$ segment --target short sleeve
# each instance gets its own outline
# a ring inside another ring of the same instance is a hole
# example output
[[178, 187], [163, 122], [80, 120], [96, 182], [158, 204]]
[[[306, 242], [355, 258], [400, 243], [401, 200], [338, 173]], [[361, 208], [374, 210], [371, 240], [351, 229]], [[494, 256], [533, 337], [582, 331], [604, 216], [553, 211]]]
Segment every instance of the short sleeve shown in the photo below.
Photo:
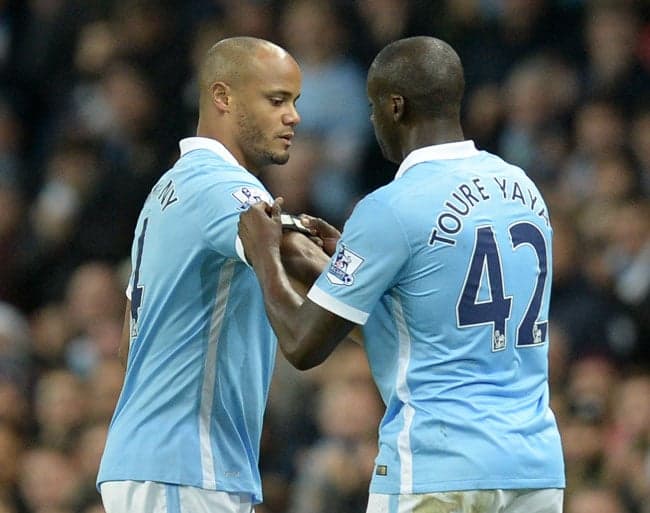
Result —
[[200, 230], [206, 241], [206, 245], [227, 258], [237, 258], [246, 263], [242, 246], [238, 236], [238, 227], [239, 215], [251, 205], [261, 201], [272, 203], [272, 197], [259, 181], [252, 176], [239, 172], [228, 173], [225, 178], [213, 183], [206, 183], [197, 197], [194, 207]]
[[343, 233], [328, 267], [317, 280], [308, 294], [309, 299], [335, 314], [358, 324], [364, 324], [382, 295], [393, 286], [410, 255], [408, 240], [399, 220], [389, 206], [369, 196], [359, 203], [346, 223]]

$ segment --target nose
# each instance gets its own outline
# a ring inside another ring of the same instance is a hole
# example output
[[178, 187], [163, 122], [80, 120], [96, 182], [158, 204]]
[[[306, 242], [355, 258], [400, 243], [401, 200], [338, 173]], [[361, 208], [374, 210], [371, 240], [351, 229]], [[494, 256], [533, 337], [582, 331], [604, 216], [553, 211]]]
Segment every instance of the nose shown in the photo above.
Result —
[[284, 114], [283, 118], [283, 122], [285, 125], [294, 126], [300, 123], [301, 118], [295, 106], [292, 105], [287, 113]]

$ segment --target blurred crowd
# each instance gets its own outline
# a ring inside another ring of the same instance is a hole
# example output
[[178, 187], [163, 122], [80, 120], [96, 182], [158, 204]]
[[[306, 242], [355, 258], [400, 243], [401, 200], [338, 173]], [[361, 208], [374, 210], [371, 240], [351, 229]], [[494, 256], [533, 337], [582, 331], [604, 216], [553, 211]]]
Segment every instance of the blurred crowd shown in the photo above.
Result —
[[[458, 51], [466, 67], [465, 134], [479, 146], [525, 168], [546, 195], [555, 232], [551, 314], [550, 377], [552, 400], [563, 438], [567, 472], [566, 513], [650, 513], [650, 2], [637, 0], [0, 0], [0, 513], [103, 513], [94, 482], [109, 420], [124, 376], [116, 355], [123, 315], [130, 245], [138, 212], [151, 186], [178, 156], [178, 138], [194, 135], [197, 111], [196, 72], [199, 59], [216, 40], [232, 35], [252, 35], [273, 40], [291, 51], [303, 68], [303, 92], [298, 104], [302, 119], [288, 165], [267, 170], [262, 178], [274, 194], [284, 196], [287, 210], [319, 215], [340, 226], [360, 196], [392, 179], [397, 167], [383, 160], [373, 137], [365, 92], [365, 72], [375, 53], [388, 42], [408, 35], [429, 34], [448, 40]], [[345, 344], [320, 368], [301, 374], [278, 357], [261, 451], [265, 501], [257, 513], [358, 513], [364, 511], [382, 408], [361, 347]]]

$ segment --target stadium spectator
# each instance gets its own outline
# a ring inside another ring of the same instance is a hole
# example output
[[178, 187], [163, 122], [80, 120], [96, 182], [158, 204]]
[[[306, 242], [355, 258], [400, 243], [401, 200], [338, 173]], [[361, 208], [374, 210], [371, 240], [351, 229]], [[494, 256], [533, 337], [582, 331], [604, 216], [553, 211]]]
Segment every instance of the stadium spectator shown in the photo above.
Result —
[[20, 462], [19, 477], [19, 487], [22, 498], [27, 506], [30, 513], [72, 513], [78, 492], [79, 483], [79, 476], [70, 457], [58, 449], [37, 447], [27, 449]]
[[343, 380], [330, 380], [320, 388], [317, 400], [317, 427], [319, 434], [318, 442], [299, 457], [296, 472], [296, 480], [292, 490], [288, 513], [300, 513], [306, 511], [321, 513], [336, 511], [342, 513], [352, 513], [363, 511], [367, 502], [367, 491], [373, 470], [377, 443], [376, 430], [384, 411], [376, 390], [372, 382], [360, 383]]
[[[19, 470], [22, 460], [22, 456], [26, 448], [26, 444], [25, 437], [12, 425], [0, 418], [0, 512], [4, 506], [10, 513], [24, 510], [24, 505], [21, 499], [18, 486], [19, 480]], [[0, 405], [5, 404], [0, 401]]]
[[[303, 90], [300, 100], [302, 123], [296, 144], [304, 137], [317, 142], [317, 160], [314, 173], [300, 178], [310, 184], [309, 203], [334, 223], [341, 223], [356, 191], [357, 173], [361, 152], [370, 135], [368, 124], [363, 72], [357, 61], [349, 56], [345, 49], [352, 38], [345, 20], [335, 3], [323, 2], [319, 0], [299, 0], [285, 4], [282, 14], [280, 26], [281, 37], [287, 48], [301, 64], [303, 75]], [[328, 190], [336, 190], [336, 194], [321, 194]], [[279, 191], [283, 191], [283, 183], [277, 185]]]
[[576, 491], [567, 501], [566, 513], [630, 513], [630, 510], [626, 508], [620, 498], [615, 491], [607, 488], [591, 487], [586, 487]]

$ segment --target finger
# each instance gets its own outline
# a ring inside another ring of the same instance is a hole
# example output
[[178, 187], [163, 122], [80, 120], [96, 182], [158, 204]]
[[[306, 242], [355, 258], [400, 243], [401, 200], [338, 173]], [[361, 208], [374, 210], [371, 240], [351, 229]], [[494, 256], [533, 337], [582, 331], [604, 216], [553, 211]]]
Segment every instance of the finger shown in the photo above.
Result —
[[273, 203], [271, 210], [271, 217], [276, 221], [280, 221], [280, 216], [282, 212], [282, 206], [284, 202], [284, 200], [282, 197], [278, 197]]
[[303, 214], [305, 219], [300, 218], [304, 225], [309, 227], [312, 231], [322, 237], [336, 237], [340, 236], [340, 232], [334, 227], [324, 220], [323, 219]]
[[307, 214], [303, 213], [298, 216], [300, 220], [305, 227], [310, 227], [312, 219], [314, 219], [313, 217]]
[[254, 205], [258, 208], [264, 209], [263, 210], [267, 216], [271, 216], [273, 205], [265, 201], [261, 201]]

